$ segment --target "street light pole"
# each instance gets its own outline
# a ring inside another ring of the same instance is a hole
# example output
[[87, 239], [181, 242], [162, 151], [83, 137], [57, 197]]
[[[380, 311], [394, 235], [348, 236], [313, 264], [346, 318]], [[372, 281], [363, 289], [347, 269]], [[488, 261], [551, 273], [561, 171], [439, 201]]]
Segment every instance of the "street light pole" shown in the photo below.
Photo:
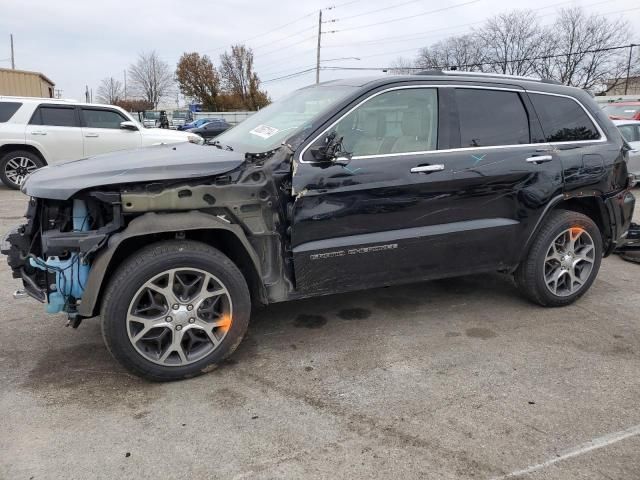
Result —
[[630, 71], [632, 59], [632, 55], [633, 49], [636, 46], [640, 46], [637, 44], [630, 44], [629, 47], [629, 53], [627, 69], [626, 76], [625, 84], [624, 95], [627, 95], [630, 75]]
[[321, 45], [322, 23], [322, 10], [319, 10], [318, 30], [317, 47], [316, 70], [316, 84], [320, 83], [319, 82], [320, 76], [320, 55]]

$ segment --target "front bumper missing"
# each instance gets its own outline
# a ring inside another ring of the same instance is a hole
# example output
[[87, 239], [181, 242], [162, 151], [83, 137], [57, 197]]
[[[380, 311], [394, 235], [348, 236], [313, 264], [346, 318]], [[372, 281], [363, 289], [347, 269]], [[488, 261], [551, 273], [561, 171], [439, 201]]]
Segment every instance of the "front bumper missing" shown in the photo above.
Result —
[[36, 284], [32, 278], [27, 274], [26, 268], [33, 269], [28, 265], [25, 250], [29, 249], [28, 240], [25, 235], [25, 225], [20, 225], [13, 228], [4, 236], [0, 245], [0, 253], [7, 256], [7, 264], [11, 267], [13, 276], [15, 278], [21, 279], [25, 293], [42, 303], [47, 303], [47, 291]]

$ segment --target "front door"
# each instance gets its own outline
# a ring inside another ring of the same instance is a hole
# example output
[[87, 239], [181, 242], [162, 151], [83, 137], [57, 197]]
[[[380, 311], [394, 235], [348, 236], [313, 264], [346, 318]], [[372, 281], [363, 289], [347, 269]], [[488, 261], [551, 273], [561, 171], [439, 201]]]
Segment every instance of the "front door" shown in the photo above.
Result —
[[[439, 253], [447, 248], [448, 211], [450, 207], [452, 171], [437, 153], [439, 131], [438, 92], [436, 88], [415, 86], [389, 89], [372, 95], [345, 114], [303, 151], [293, 177], [293, 188], [296, 198], [293, 210], [292, 244], [297, 286], [300, 291], [319, 293], [361, 288], [421, 278], [428, 272], [446, 270], [445, 261]], [[345, 166], [315, 162], [310, 149], [322, 141], [329, 131], [336, 131], [343, 139], [344, 150], [353, 153], [352, 160]]]

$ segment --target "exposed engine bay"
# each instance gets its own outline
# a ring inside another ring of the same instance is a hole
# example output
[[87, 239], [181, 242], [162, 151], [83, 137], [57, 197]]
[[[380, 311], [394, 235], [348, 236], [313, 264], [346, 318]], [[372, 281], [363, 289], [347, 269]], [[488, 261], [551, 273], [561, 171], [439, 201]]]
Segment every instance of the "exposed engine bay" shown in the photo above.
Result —
[[[145, 236], [145, 243], [163, 238], [201, 237], [207, 234], [205, 225], [219, 226], [244, 239], [246, 252], [238, 252], [240, 263], [254, 269], [262, 286], [262, 301], [284, 300], [292, 289], [292, 270], [288, 261], [287, 218], [291, 202], [291, 151], [285, 145], [270, 152], [246, 155], [239, 167], [225, 173], [189, 180], [179, 179], [121, 184], [113, 187], [103, 186], [78, 192], [66, 200], [31, 198], [26, 215], [27, 222], [8, 233], [2, 245], [2, 253], [7, 256], [15, 278], [22, 279], [26, 293], [44, 303], [48, 313], [67, 312], [72, 325], [77, 326], [83, 318], [97, 314], [95, 310], [106, 267], [118, 249], [135, 248], [139, 243], [130, 241], [137, 236]], [[185, 229], [176, 228], [177, 211], [185, 222]], [[197, 222], [189, 224], [189, 217], [197, 218]], [[102, 265], [98, 271], [93, 272], [95, 264]]]

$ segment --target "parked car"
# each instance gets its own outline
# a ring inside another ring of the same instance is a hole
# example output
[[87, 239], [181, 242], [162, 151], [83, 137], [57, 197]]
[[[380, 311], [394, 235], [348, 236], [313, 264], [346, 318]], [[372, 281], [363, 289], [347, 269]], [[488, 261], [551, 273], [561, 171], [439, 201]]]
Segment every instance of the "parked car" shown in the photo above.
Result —
[[160, 125], [160, 117], [161, 115], [160, 111], [143, 111], [142, 114], [142, 125], [146, 128], [158, 128]]
[[617, 102], [615, 103], [610, 103], [602, 107], [603, 111], [612, 119], [640, 120], [640, 102]]
[[0, 178], [4, 184], [13, 189], [18, 189], [26, 176], [41, 167], [63, 161], [74, 160], [103, 153], [164, 143], [173, 143], [191, 141], [197, 143], [202, 141], [199, 137], [181, 132], [144, 128], [126, 111], [118, 107], [41, 98], [0, 97]]
[[636, 178], [640, 179], [640, 121], [636, 120], [614, 120], [613, 122], [632, 149], [629, 153], [628, 169]]
[[210, 121], [196, 128], [192, 128], [185, 131], [199, 135], [205, 139], [210, 139], [219, 135], [230, 128], [232, 127], [223, 119], [213, 118], [215, 119], [210, 119]]
[[203, 118], [195, 120], [194, 120], [181, 126], [178, 126], [177, 130], [186, 130], [194, 128], [197, 128], [213, 120], [212, 118]]
[[533, 302], [549, 308], [570, 305], [590, 289], [604, 257], [625, 241], [635, 202], [627, 169], [627, 146], [616, 128], [585, 91], [544, 81], [492, 75], [428, 72], [422, 75], [340, 80], [303, 88], [261, 110], [208, 145], [179, 144], [104, 155], [78, 163], [65, 163], [29, 175], [22, 190], [31, 197], [25, 222], [7, 234], [2, 249], [14, 274], [28, 294], [47, 304], [48, 312], [67, 312], [73, 326], [100, 314], [103, 336], [111, 354], [133, 373], [154, 380], [175, 380], [206, 372], [232, 353], [246, 333], [252, 306], [334, 293], [481, 272], [499, 271], [513, 276], [520, 291]]

